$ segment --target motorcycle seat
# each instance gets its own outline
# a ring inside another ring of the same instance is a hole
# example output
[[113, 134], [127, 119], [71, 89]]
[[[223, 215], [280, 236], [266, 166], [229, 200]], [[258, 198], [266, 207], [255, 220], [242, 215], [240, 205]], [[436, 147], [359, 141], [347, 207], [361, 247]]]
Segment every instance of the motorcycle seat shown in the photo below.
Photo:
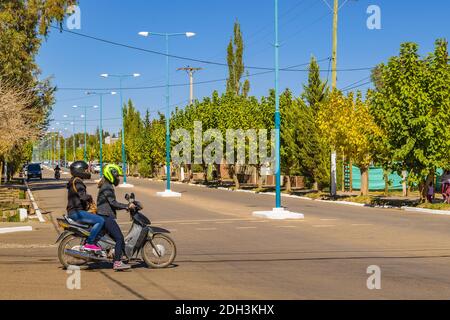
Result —
[[66, 216], [65, 219], [66, 217], [67, 222], [71, 225], [76, 226], [81, 228], [86, 229], [90, 227], [90, 225], [83, 224], [79, 223], [72, 219]]

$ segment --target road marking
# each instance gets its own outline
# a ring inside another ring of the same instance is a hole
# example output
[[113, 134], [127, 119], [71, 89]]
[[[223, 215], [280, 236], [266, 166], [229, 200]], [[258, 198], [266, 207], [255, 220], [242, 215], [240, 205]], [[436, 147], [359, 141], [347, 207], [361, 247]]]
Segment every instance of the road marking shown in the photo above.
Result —
[[189, 223], [180, 223], [180, 225], [197, 225], [201, 223], [196, 222], [191, 222]]
[[210, 231], [217, 230], [217, 228], [196, 228], [196, 230], [201, 231]]
[[234, 222], [229, 221], [223, 221], [221, 222], [214, 222], [217, 224], [230, 224]]
[[320, 221], [336, 221], [339, 219], [320, 219]]
[[313, 225], [313, 227], [319, 228], [323, 228], [334, 227], [337, 225]]
[[235, 228], [241, 230], [246, 229], [257, 229], [257, 227], [237, 227]]
[[373, 226], [373, 224], [351, 224], [351, 226]]
[[279, 228], [297, 228], [297, 226], [276, 226]]

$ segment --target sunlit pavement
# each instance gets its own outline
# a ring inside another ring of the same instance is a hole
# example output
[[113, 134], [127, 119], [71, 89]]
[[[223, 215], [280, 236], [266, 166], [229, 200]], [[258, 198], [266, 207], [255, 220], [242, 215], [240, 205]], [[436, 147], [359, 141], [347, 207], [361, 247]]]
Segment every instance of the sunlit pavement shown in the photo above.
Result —
[[[175, 267], [162, 270], [149, 269], [139, 266], [126, 273], [114, 273], [108, 264], [81, 271], [81, 290], [69, 290], [66, 285], [69, 274], [62, 270], [57, 259], [55, 241], [58, 234], [55, 219], [65, 213], [67, 180], [55, 181], [50, 179], [51, 173], [46, 171], [47, 180], [30, 182], [34, 195], [49, 222], [42, 224], [33, 221], [34, 232], [0, 235], [0, 299], [272, 299], [428, 299], [437, 298], [447, 299], [450, 295], [450, 217], [408, 213], [399, 210], [362, 208], [294, 199], [283, 199], [283, 203], [289, 210], [305, 214], [305, 220], [287, 220], [279, 221], [259, 219], [252, 216], [253, 211], [272, 209], [274, 202], [273, 196], [230, 192], [184, 185], [174, 184], [173, 190], [182, 194], [182, 198], [163, 198], [155, 196], [157, 191], [164, 191], [165, 183], [139, 179], [129, 179], [135, 188], [117, 190], [118, 200], [124, 201], [125, 192], [134, 192], [144, 206], [143, 212], [157, 225], [169, 229], [177, 244], [178, 254]], [[368, 267], [374, 265], [381, 268], [381, 290], [369, 290], [367, 286]], [[130, 227], [129, 218], [126, 212], [120, 212], [119, 222], [124, 232]], [[88, 187], [90, 193], [96, 196], [97, 186], [91, 182]]]

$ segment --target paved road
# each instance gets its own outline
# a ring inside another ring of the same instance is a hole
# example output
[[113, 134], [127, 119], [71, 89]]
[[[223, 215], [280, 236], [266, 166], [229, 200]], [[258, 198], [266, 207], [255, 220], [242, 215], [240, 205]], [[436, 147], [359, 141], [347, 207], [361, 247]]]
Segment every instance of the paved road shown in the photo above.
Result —
[[[173, 189], [183, 194], [182, 199], [164, 199], [156, 197], [155, 193], [164, 189], [164, 183], [130, 178], [137, 198], [143, 202], [146, 214], [154, 223], [170, 229], [179, 249], [175, 267], [163, 270], [155, 270], [138, 267], [127, 273], [114, 273], [108, 266], [82, 271], [82, 290], [70, 290], [66, 288], [67, 274], [59, 265], [54, 244], [58, 230], [52, 222], [64, 212], [66, 192], [65, 187], [66, 181], [57, 182], [49, 178], [51, 174], [46, 172], [47, 180], [31, 183], [33, 191], [50, 222], [43, 224], [33, 223], [35, 231], [28, 233], [0, 235], [0, 299], [30, 299], [304, 299], [448, 299], [450, 295], [450, 217], [410, 213], [397, 210], [363, 208], [287, 198], [282, 201], [290, 210], [304, 213], [307, 219], [300, 221], [276, 221], [253, 218], [251, 212], [271, 208], [274, 202], [274, 196], [239, 193], [175, 184]], [[369, 276], [366, 271], [371, 264], [381, 267], [381, 290], [368, 290], [366, 283]], [[119, 221], [125, 233], [130, 225], [127, 214], [122, 213]], [[88, 187], [91, 194], [96, 194], [96, 184], [92, 182]], [[118, 198], [123, 199], [125, 191], [119, 188]]]

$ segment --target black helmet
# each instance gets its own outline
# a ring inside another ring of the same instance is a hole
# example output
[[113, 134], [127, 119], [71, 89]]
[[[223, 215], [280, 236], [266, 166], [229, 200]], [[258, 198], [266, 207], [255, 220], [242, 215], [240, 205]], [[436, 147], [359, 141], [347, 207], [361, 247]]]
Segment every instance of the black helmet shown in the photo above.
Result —
[[87, 163], [83, 161], [77, 161], [73, 163], [72, 163], [70, 167], [70, 171], [72, 176], [74, 177], [78, 177], [82, 179], [89, 179], [91, 178], [91, 174], [88, 171], [89, 167]]

